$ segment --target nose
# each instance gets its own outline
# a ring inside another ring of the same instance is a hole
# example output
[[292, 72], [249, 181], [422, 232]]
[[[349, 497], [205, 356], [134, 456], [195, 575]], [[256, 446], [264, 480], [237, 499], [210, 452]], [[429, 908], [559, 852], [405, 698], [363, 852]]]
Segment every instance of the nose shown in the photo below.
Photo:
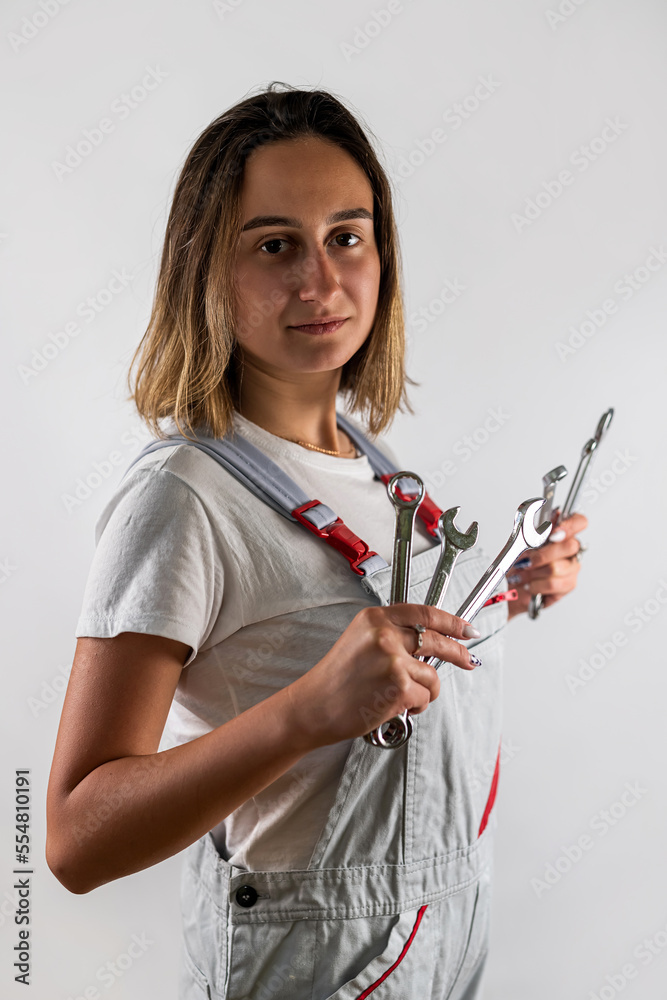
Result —
[[303, 301], [312, 301], [329, 302], [334, 299], [340, 288], [336, 263], [330, 259], [325, 249], [321, 248], [307, 255], [299, 267], [299, 283], [298, 290], [299, 298]]

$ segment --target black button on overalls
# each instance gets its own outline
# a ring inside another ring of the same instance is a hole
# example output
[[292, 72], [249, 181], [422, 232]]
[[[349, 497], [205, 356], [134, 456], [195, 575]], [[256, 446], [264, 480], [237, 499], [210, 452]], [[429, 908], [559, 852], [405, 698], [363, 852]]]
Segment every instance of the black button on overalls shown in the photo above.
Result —
[[258, 898], [258, 894], [256, 890], [253, 886], [244, 885], [238, 889], [235, 896], [237, 904], [245, 908], [248, 908], [254, 906]]

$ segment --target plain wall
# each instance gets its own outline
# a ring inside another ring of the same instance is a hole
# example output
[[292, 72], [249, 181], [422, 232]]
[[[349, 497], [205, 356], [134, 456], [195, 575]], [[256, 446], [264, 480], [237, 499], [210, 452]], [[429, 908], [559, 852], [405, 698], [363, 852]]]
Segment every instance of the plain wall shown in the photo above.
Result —
[[[504, 544], [520, 501], [540, 494], [542, 473], [563, 462], [573, 474], [582, 447], [607, 407], [617, 410], [583, 508], [590, 520], [578, 589], [534, 622], [522, 618], [509, 626], [492, 939], [484, 996], [489, 1000], [582, 998], [655, 1000], [667, 982], [664, 760], [665, 657], [658, 639], [667, 619], [667, 539], [657, 498], [664, 494], [666, 245], [667, 8], [658, 0], [478, 0], [354, 3], [147, 0], [9, 2], [0, 11], [4, 51], [0, 72], [4, 91], [1, 234], [5, 360], [1, 372], [5, 469], [0, 560], [4, 678], [0, 830], [0, 992], [9, 1000], [27, 995], [14, 981], [13, 772], [29, 767], [32, 781], [32, 1000], [101, 995], [112, 999], [174, 998], [180, 930], [178, 893], [179, 857], [80, 897], [67, 892], [46, 867], [44, 798], [98, 514], [148, 434], [126, 399], [126, 368], [148, 318], [169, 201], [177, 172], [196, 135], [223, 110], [272, 79], [329, 89], [349, 102], [377, 136], [394, 183], [404, 259], [409, 374], [421, 384], [411, 392], [416, 415], [399, 415], [387, 439], [444, 508], [461, 503], [461, 525], [477, 518], [483, 547], [494, 554]], [[104, 117], [113, 125], [78, 165], [65, 172], [56, 165]], [[114, 271], [127, 275], [125, 287], [91, 319], [84, 301], [107, 287]], [[143, 955], [116, 974], [107, 966], [126, 953], [134, 934], [145, 942]], [[131, 109], [122, 100], [151, 71], [153, 89]], [[78, 483], [102, 469], [98, 484], [79, 503], [71, 503]]]

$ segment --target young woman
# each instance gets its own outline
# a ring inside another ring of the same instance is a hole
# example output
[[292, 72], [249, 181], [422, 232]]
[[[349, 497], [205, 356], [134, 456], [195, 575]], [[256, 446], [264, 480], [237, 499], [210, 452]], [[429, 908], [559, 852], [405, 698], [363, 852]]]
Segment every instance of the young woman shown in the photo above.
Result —
[[[197, 436], [219, 441], [234, 432], [282, 469], [308, 496], [326, 505], [390, 564], [395, 517], [383, 481], [374, 475], [366, 433], [376, 438], [407, 403], [399, 261], [389, 184], [366, 134], [350, 112], [331, 94], [273, 86], [225, 112], [198, 137], [182, 169], [171, 209], [152, 317], [141, 347], [133, 400], [159, 439], [179, 431], [189, 438], [141, 455], [101, 513], [49, 784], [47, 862], [58, 879], [73, 893], [84, 893], [185, 850], [182, 890], [184, 942], [179, 998], [328, 998], [476, 998], [487, 949], [494, 796], [498, 778], [502, 627], [540, 592], [549, 606], [575, 587], [582, 514], [565, 521], [559, 538], [531, 554], [531, 568], [517, 572], [520, 598], [484, 608], [473, 625], [422, 603], [440, 551], [437, 539], [420, 527], [415, 532], [409, 602], [389, 606], [389, 566], [365, 575], [298, 521], [289, 521], [191, 441]], [[413, 737], [400, 749], [385, 752], [360, 737], [405, 710], [416, 716]], [[460, 557], [449, 589], [447, 607], [457, 608], [491, 560], [476, 548]], [[158, 752], [166, 720], [173, 745]], [[403, 468], [383, 443], [377, 446], [396, 469]], [[439, 672], [417, 656], [446, 660]], [[341, 399], [356, 419], [336, 414]]]

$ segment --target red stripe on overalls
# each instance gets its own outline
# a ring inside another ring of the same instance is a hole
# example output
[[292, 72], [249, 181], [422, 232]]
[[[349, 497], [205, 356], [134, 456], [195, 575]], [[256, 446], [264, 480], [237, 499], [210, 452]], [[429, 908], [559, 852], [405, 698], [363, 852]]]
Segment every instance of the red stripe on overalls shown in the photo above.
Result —
[[493, 776], [490, 790], [478, 833], [478, 838], [482, 834], [487, 825], [489, 817], [495, 801], [499, 777], [500, 757], [502, 740], [498, 750], [495, 768]]
[[400, 955], [393, 965], [377, 980], [363, 991], [357, 998], [357, 1000], [364, 1000], [394, 972], [405, 956], [411, 945], [418, 929], [424, 913], [428, 905], [426, 904], [420, 908], [414, 925], [409, 937], [406, 942]]

